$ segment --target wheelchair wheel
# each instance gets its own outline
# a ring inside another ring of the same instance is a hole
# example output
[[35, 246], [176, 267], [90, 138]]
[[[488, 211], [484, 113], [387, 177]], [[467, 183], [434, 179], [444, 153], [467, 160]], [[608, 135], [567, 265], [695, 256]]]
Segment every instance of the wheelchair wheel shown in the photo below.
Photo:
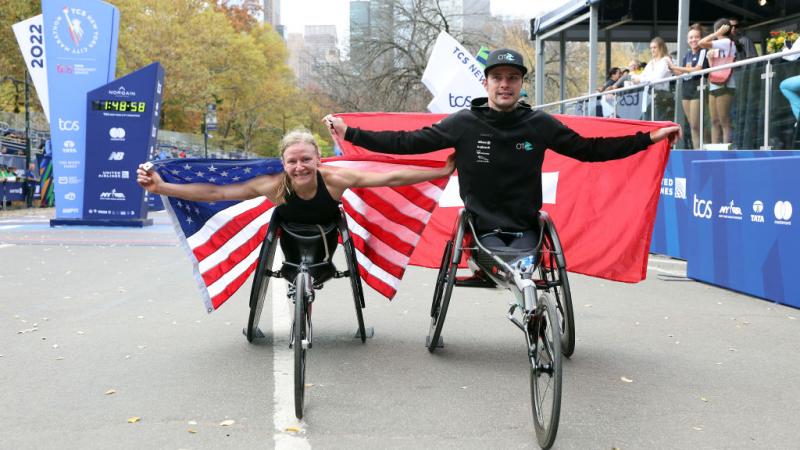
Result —
[[566, 268], [559, 265], [556, 257], [553, 251], [560, 251], [560, 249], [554, 250], [552, 242], [548, 237], [546, 244], [551, 251], [545, 253], [548, 266], [540, 265], [540, 275], [542, 280], [546, 281], [549, 286], [553, 286], [548, 290], [554, 295], [557, 310], [561, 333], [561, 349], [564, 356], [569, 357], [573, 354], [575, 346], [575, 324], [573, 306], [568, 278]]
[[256, 338], [264, 335], [259, 336], [260, 332], [258, 326], [269, 283], [270, 277], [265, 276], [266, 271], [271, 270], [277, 245], [276, 244], [277, 240], [268, 238], [263, 242], [254, 276], [250, 297], [250, 310], [246, 334], [247, 342], [251, 342]]
[[359, 335], [362, 343], [366, 342], [366, 333], [362, 310], [365, 306], [364, 301], [363, 289], [356, 258], [355, 248], [352, 239], [348, 238], [344, 244], [347, 267], [350, 274], [349, 278], [357, 316]]
[[305, 293], [308, 282], [308, 274], [300, 273], [295, 280], [295, 294], [294, 298], [295, 310], [293, 328], [294, 370], [294, 392], [295, 414], [298, 419], [302, 419], [303, 415], [305, 382], [305, 367], [306, 349], [303, 344], [307, 337], [307, 301]]
[[550, 448], [555, 440], [559, 423], [560, 413], [562, 373], [562, 357], [560, 345], [561, 341], [557, 330], [558, 322], [555, 301], [550, 293], [544, 292], [539, 298], [536, 308], [536, 312], [528, 326], [528, 337], [529, 357], [531, 365], [530, 374], [532, 405], [532, 412], [537, 440], [541, 448], [546, 449]]
[[431, 321], [428, 336], [428, 340], [427, 345], [430, 352], [434, 351], [440, 339], [450, 299], [458, 265], [458, 261], [453, 262], [454, 244], [453, 240], [448, 240], [446, 244], [436, 282], [431, 308]]

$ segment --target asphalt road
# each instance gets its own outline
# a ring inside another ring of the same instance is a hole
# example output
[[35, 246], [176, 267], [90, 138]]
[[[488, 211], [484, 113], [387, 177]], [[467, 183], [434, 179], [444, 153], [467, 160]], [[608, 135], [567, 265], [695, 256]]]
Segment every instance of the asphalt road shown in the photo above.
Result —
[[[246, 321], [249, 284], [217, 312], [206, 315], [187, 260], [163, 214], [155, 215], [156, 225], [140, 230], [76, 227], [50, 229], [47, 210], [0, 214], [0, 437], [0, 449], [103, 449], [332, 448], [336, 449], [413, 448], [536, 448], [531, 415], [527, 360], [523, 336], [506, 318], [508, 295], [500, 290], [456, 288], [444, 330], [445, 348], [431, 355], [424, 347], [434, 270], [410, 268], [395, 300], [390, 303], [367, 288], [366, 322], [376, 333], [365, 345], [353, 337], [356, 321], [347, 280], [333, 280], [320, 291], [314, 306], [314, 345], [308, 355], [305, 421], [293, 420], [287, 308], [279, 285], [261, 320], [267, 338], [253, 346], [240, 333]], [[800, 311], [682, 278], [685, 263], [652, 256], [647, 281], [632, 286], [570, 274], [576, 313], [577, 344], [575, 354], [565, 364], [561, 424], [554, 449], [796, 448], [800, 439], [800, 362], [798, 344]]]

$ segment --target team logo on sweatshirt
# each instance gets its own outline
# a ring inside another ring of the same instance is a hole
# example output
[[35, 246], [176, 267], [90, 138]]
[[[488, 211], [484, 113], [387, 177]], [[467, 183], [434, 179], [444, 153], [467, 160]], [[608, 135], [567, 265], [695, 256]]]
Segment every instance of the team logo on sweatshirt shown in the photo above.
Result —
[[526, 142], [521, 142], [516, 144], [515, 148], [519, 150], [523, 150], [527, 152], [531, 151], [533, 150], [533, 146], [530, 142], [524, 141]]

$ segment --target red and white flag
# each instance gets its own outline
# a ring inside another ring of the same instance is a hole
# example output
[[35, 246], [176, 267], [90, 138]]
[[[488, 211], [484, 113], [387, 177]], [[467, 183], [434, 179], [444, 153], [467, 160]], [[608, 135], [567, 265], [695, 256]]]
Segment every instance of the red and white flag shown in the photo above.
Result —
[[[543, 168], [543, 209], [548, 212], [556, 225], [564, 251], [569, 271], [624, 282], [638, 282], [646, 278], [647, 260], [659, 196], [660, 185], [669, 154], [669, 143], [664, 140], [628, 158], [598, 163], [584, 163], [551, 151], [546, 152]], [[439, 266], [445, 241], [450, 238], [460, 205], [458, 201], [457, 186], [453, 177], [411, 257], [410, 264], [433, 268]], [[665, 122], [651, 122], [558, 115], [558, 119], [584, 137], [608, 137], [629, 135], [639, 131], [648, 132], [672, 124]], [[434, 124], [446, 116], [440, 114], [383, 113], [338, 114], [348, 125], [367, 130], [411, 130]], [[375, 154], [341, 139], [337, 140], [345, 155]], [[445, 160], [452, 148], [424, 155], [432, 160]], [[399, 156], [399, 158], [421, 158], [419, 155]]]

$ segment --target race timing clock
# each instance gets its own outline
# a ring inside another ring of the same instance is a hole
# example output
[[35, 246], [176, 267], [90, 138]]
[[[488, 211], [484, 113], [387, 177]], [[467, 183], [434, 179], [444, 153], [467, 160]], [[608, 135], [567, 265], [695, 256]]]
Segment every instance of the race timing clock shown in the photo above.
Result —
[[146, 102], [142, 101], [109, 100], [101, 99], [101, 100], [92, 100], [92, 109], [100, 111], [131, 112], [144, 113], [146, 110]]

